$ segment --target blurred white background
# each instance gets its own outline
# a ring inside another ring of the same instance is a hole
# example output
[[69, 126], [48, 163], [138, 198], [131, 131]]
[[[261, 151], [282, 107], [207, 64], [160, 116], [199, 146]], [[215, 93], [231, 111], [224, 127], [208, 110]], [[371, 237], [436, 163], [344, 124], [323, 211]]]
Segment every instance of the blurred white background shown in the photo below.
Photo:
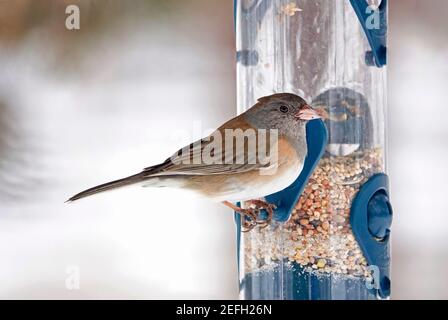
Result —
[[[63, 204], [68, 197], [84, 188], [136, 172], [144, 167], [161, 161], [198, 134], [193, 132], [199, 121], [203, 129], [213, 128], [235, 114], [235, 69], [232, 1], [215, 0], [163, 1], [55, 1], [7, 0], [0, 3], [0, 298], [119, 298], [237, 298], [236, 239], [232, 212], [224, 207], [180, 191], [134, 188], [106, 194], [70, 204]], [[390, 0], [389, 113], [389, 170], [392, 181], [392, 197], [395, 214], [393, 230], [393, 298], [448, 298], [448, 283], [444, 264], [448, 262], [447, 205], [444, 198], [448, 176], [445, 162], [448, 128], [445, 124], [445, 94], [448, 81], [448, 35], [446, 21], [448, 3], [443, 0]], [[78, 3], [81, 10], [81, 31], [68, 31], [65, 27], [65, 5]], [[66, 290], [67, 268], [80, 268], [80, 290]]]
[[425, 299], [448, 298], [448, 277], [445, 266], [448, 262], [448, 233], [446, 227], [448, 220], [448, 205], [446, 201], [448, 172], [446, 165], [448, 130], [445, 120], [448, 114], [445, 101], [448, 85], [448, 27], [446, 20], [448, 13], [448, 2], [443, 0], [420, 1], [416, 0], [391, 0], [390, 4], [389, 73], [389, 153], [388, 160], [392, 184], [392, 197], [395, 215], [393, 229], [393, 258], [392, 262], [394, 298], [414, 298]]

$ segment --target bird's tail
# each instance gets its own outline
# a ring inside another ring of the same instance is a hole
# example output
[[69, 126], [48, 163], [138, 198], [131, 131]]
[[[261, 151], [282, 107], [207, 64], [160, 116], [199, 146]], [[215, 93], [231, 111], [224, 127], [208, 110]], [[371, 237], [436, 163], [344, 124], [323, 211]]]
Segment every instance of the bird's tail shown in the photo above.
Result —
[[137, 174], [124, 178], [113, 181], [96, 186], [83, 191], [73, 196], [65, 202], [70, 202], [93, 195], [99, 193], [127, 186], [138, 183], [144, 181], [146, 176], [145, 171]]

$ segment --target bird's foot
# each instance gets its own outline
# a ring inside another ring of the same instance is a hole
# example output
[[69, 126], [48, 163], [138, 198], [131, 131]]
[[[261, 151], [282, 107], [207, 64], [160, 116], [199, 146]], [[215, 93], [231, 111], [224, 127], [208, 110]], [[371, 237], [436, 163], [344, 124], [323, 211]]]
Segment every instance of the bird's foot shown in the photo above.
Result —
[[[250, 207], [246, 208], [241, 208], [227, 201], [224, 201], [223, 204], [229, 207], [241, 215], [242, 221], [243, 231], [241, 232], [246, 232], [250, 231], [258, 225], [262, 228], [266, 227], [271, 223], [276, 206], [267, 202], [260, 200], [249, 200], [244, 202]], [[264, 209], [268, 215], [266, 219], [259, 219], [260, 213]]]
[[242, 232], [248, 232], [252, 230], [253, 228], [257, 226], [257, 220], [259, 212], [259, 210], [252, 208], [242, 208], [235, 205], [227, 201], [224, 201], [223, 204], [229, 207], [235, 211], [236, 212], [240, 214], [242, 222], [242, 226], [243, 228]]
[[[274, 211], [276, 209], [276, 205], [260, 200], [249, 200], [245, 202], [250, 206], [254, 206], [253, 210], [254, 209], [257, 213], [257, 217], [256, 222], [262, 228], [264, 228], [268, 226], [271, 222], [273, 217]], [[261, 210], [263, 210], [264, 209], [267, 213], [268, 214], [267, 218], [262, 220], [258, 219], [259, 214]]]
[[242, 220], [242, 228], [243, 226], [242, 232], [248, 232], [255, 228], [258, 224], [257, 218], [259, 213], [260, 212], [256, 209], [252, 208], [247, 208], [243, 209], [240, 209], [239, 213], [240, 213]]

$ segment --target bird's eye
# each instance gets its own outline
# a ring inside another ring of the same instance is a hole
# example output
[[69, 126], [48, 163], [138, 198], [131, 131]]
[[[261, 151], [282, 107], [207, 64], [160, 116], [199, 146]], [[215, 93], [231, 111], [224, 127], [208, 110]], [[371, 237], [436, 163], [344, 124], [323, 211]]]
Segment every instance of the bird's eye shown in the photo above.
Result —
[[289, 109], [287, 106], [283, 105], [281, 106], [280, 106], [279, 110], [283, 113], [288, 113]]

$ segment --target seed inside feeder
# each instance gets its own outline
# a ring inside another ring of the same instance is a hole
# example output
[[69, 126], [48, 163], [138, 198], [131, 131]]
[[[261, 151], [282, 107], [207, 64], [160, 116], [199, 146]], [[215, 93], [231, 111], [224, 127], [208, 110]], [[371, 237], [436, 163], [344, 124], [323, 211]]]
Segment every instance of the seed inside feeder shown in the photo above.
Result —
[[264, 271], [276, 267], [282, 257], [291, 264], [297, 263], [308, 272], [326, 274], [338, 274], [346, 276], [365, 277], [369, 278], [370, 274], [366, 260], [351, 230], [350, 221], [350, 210], [352, 201], [361, 187], [370, 177], [379, 172], [383, 172], [383, 156], [381, 150], [373, 149], [354, 153], [349, 156], [336, 157], [332, 156], [322, 158], [310, 179], [294, 209], [290, 220], [283, 225], [275, 223], [271, 226], [263, 229], [257, 228], [243, 235], [245, 272], [255, 272], [260, 271], [259, 260], [270, 261], [262, 266]]

